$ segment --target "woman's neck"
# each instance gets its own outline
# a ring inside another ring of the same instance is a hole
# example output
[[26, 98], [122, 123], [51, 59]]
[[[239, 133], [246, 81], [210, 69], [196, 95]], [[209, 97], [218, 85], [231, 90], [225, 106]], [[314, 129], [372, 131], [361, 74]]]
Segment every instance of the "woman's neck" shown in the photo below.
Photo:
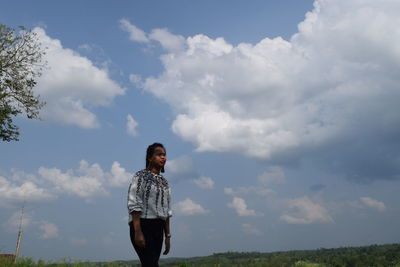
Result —
[[160, 174], [160, 171], [162, 171], [158, 168], [151, 166], [150, 166], [146, 169], [148, 170], [155, 174]]

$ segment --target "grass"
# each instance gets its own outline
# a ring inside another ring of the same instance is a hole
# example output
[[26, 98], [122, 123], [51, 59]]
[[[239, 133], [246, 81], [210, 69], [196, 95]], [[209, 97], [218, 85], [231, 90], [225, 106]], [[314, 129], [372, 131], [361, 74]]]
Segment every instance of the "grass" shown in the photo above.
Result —
[[15, 264], [8, 262], [4, 261], [0, 261], [0, 267], [132, 267], [132, 265], [131, 264], [127, 264], [115, 262], [94, 263], [86, 262], [68, 262], [68, 261], [56, 263], [46, 262], [42, 260], [35, 261], [29, 258], [18, 258], [17, 262]]
[[[101, 263], [79, 262], [62, 262], [56, 263], [46, 262], [42, 260], [35, 261], [30, 258], [19, 258], [15, 264], [8, 262], [4, 261], [0, 261], [0, 267], [132, 267], [132, 265], [130, 264], [118, 262], [105, 262]], [[293, 267], [325, 267], [325, 265], [320, 264], [316, 264], [300, 261], [294, 264]], [[261, 262], [260, 264], [255, 264], [236, 265], [234, 266], [253, 267], [263, 266]], [[190, 267], [190, 265], [186, 263], [182, 263], [178, 265], [174, 265], [174, 267]], [[215, 264], [216, 267], [220, 267], [220, 264]]]

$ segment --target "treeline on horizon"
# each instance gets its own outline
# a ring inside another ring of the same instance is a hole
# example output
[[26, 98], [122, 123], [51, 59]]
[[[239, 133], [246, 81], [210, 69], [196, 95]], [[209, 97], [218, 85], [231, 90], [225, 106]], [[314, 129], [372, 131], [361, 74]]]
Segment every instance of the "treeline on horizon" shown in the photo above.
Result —
[[[293, 267], [363, 267], [400, 267], [400, 244], [387, 244], [385, 245], [374, 245], [359, 247], [347, 247], [326, 249], [322, 248], [315, 250], [300, 250], [280, 252], [270, 252], [266, 253], [258, 252], [235, 252], [215, 253], [209, 256], [185, 258], [169, 258], [160, 260], [160, 267]], [[75, 262], [47, 263], [41, 260], [35, 262], [31, 259], [27, 258], [18, 260], [16, 264], [0, 262], [0, 267], [49, 267], [47, 266], [57, 267], [140, 267], [139, 261], [88, 262]]]
[[310, 266], [319, 267], [340, 267], [344, 266], [349, 267], [385, 267], [389, 266], [400, 267], [400, 244], [388, 244], [384, 245], [374, 245], [359, 247], [347, 247], [326, 249], [322, 248], [315, 250], [298, 250], [292, 251], [263, 253], [259, 252], [236, 252], [216, 253], [210, 256], [184, 259], [178, 259], [174, 262], [168, 262], [169, 259], [162, 260], [160, 266], [165, 267], [211, 267], [215, 266], [222, 267], [228, 266], [237, 267], [262, 267], [266, 266], [277, 267], [287, 267], [291, 266], [302, 267]]

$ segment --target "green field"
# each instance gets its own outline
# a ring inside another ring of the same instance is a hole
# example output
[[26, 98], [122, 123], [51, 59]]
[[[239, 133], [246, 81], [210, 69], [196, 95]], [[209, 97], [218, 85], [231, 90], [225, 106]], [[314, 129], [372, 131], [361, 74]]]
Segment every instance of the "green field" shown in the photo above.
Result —
[[[375, 245], [360, 247], [346, 247], [330, 249], [323, 248], [315, 250], [303, 250], [280, 252], [263, 253], [257, 252], [236, 252], [216, 253], [210, 256], [186, 258], [169, 258], [160, 260], [160, 266], [165, 267], [226, 267], [230, 266], [237, 267], [262, 267], [266, 266], [277, 267], [287, 267], [291, 266], [298, 267], [329, 267], [333, 266], [337, 267], [341, 266], [354, 267], [400, 267], [400, 244], [388, 244], [386, 245]], [[91, 262], [71, 262], [47, 263], [41, 260], [35, 261], [25, 258], [21, 258], [15, 265], [8, 263], [0, 263], [0, 267], [42, 267], [46, 266], [63, 267], [133, 267], [140, 266], [138, 261]]]

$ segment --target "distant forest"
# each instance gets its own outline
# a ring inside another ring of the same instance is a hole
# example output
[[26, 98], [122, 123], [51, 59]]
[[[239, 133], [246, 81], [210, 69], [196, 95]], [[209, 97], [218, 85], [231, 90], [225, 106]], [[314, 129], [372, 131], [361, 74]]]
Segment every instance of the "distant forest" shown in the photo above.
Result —
[[[262, 267], [266, 266], [275, 267], [342, 267], [400, 267], [400, 244], [388, 244], [384, 245], [374, 245], [359, 247], [347, 247], [328, 249], [322, 248], [315, 250], [301, 250], [281, 252], [262, 253], [258, 252], [236, 252], [216, 253], [210, 256], [186, 258], [169, 258], [160, 260], [160, 267]], [[136, 261], [91, 262], [77, 262], [47, 263], [42, 260], [35, 262], [32, 259], [26, 258], [19, 259], [16, 264], [2, 262], [0, 257], [0, 267], [48, 267], [46, 266], [59, 267], [140, 267], [140, 263]]]
[[[203, 257], [162, 259], [159, 266], [166, 267], [247, 267], [290, 267], [288, 266], [303, 267], [309, 266], [318, 267], [340, 267], [344, 266], [349, 267], [400, 267], [400, 244], [387, 244], [385, 245], [374, 245], [359, 247], [347, 247], [327, 249], [323, 248], [315, 250], [301, 250], [281, 252], [264, 253], [256, 252], [236, 252], [216, 253], [212, 255]], [[125, 262], [132, 267], [134, 262]], [[141, 265], [137, 263], [138, 267]]]

